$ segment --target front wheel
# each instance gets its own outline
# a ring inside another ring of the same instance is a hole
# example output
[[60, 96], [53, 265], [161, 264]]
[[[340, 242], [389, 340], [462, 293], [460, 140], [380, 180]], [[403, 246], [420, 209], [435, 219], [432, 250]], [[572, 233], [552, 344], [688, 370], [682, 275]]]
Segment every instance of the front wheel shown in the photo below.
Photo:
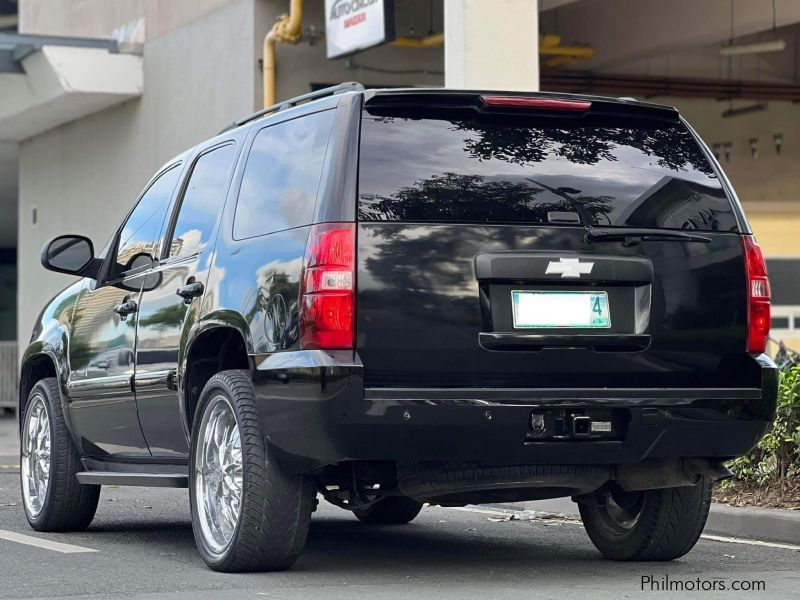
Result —
[[591, 495], [580, 499], [579, 508], [584, 526], [593, 544], [608, 559], [623, 561], [667, 561], [681, 557], [691, 550], [698, 540], [706, 523], [711, 500], [711, 483], [704, 478], [694, 486], [677, 487], [634, 492], [624, 491], [617, 483], [610, 483]]
[[76, 475], [81, 469], [80, 458], [67, 428], [61, 404], [61, 398], [58, 383], [55, 378], [46, 378], [36, 383], [30, 393], [24, 411], [20, 438], [21, 460], [20, 477], [23, 505], [28, 522], [34, 530], [48, 532], [80, 531], [88, 527], [95, 514], [99, 502], [100, 486], [80, 484]]
[[305, 476], [291, 474], [282, 467], [267, 443], [258, 418], [252, 383], [247, 371], [222, 371], [210, 379], [202, 392], [193, 427], [190, 460], [190, 502], [194, 535], [199, 552], [208, 566], [217, 571], [231, 572], [284, 570], [295, 562], [305, 543], [310, 522], [315, 491], [311, 481]]

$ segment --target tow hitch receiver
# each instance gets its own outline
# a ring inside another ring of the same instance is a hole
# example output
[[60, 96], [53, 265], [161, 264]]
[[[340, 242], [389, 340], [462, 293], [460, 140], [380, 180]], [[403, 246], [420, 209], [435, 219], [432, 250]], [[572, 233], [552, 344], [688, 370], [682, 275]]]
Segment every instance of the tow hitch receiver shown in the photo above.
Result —
[[621, 415], [614, 415], [615, 411], [608, 409], [577, 409], [561, 408], [559, 409], [545, 409], [533, 411], [530, 416], [529, 431], [526, 437], [526, 441], [544, 441], [548, 440], [557, 441], [584, 440], [614, 440], [620, 438], [622, 419]]

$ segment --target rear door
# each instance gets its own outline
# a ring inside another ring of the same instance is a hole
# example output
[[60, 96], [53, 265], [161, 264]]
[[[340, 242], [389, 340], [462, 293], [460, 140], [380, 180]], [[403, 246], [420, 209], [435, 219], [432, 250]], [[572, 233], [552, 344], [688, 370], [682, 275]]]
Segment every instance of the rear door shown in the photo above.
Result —
[[208, 273], [208, 267], [217, 229], [218, 216], [224, 204], [236, 155], [236, 146], [232, 140], [201, 152], [192, 165], [178, 200], [174, 218], [168, 225], [160, 262], [149, 276], [139, 305], [134, 383], [139, 419], [151, 453], [155, 456], [188, 456], [188, 447], [178, 399], [177, 372], [182, 335], [187, 319], [196, 320]]
[[[745, 351], [747, 305], [740, 217], [706, 154], [674, 111], [634, 109], [600, 101], [580, 109], [548, 110], [489, 105], [480, 98], [449, 97], [444, 107], [377, 95], [365, 104], [362, 122], [359, 185], [357, 349], [365, 367], [366, 385], [374, 387], [732, 387], [761, 385]], [[636, 230], [659, 234], [643, 240]]]

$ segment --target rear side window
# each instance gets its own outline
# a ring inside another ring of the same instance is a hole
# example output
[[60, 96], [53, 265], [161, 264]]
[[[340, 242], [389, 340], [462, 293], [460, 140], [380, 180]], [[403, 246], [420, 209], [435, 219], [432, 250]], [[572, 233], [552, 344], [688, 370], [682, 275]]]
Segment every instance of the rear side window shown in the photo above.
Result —
[[426, 118], [371, 114], [364, 111], [361, 139], [358, 219], [366, 221], [395, 221], [545, 224], [550, 223], [686, 229], [713, 231], [739, 231], [733, 208], [713, 168], [683, 123], [591, 117], [572, 119], [469, 118], [460, 119]]
[[242, 239], [310, 224], [313, 216], [326, 151], [335, 111], [327, 110], [263, 128], [256, 136], [248, 156], [239, 193], [234, 222], [234, 238]]
[[218, 213], [224, 202], [228, 187], [229, 176], [234, 156], [234, 144], [229, 144], [214, 149], [200, 156], [194, 164], [181, 204], [170, 244], [169, 257], [184, 256], [201, 252], [210, 241]]

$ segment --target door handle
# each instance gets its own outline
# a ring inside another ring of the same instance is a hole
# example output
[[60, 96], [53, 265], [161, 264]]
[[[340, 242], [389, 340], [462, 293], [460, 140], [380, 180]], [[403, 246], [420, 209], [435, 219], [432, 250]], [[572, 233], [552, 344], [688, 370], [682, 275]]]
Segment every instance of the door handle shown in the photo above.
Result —
[[179, 287], [176, 291], [177, 295], [183, 298], [186, 304], [190, 304], [195, 297], [202, 295], [204, 288], [203, 284], [199, 282], [191, 282]]
[[113, 307], [113, 311], [119, 315], [121, 321], [125, 321], [130, 314], [135, 313], [138, 309], [137, 303], [131, 299], [126, 301]]

